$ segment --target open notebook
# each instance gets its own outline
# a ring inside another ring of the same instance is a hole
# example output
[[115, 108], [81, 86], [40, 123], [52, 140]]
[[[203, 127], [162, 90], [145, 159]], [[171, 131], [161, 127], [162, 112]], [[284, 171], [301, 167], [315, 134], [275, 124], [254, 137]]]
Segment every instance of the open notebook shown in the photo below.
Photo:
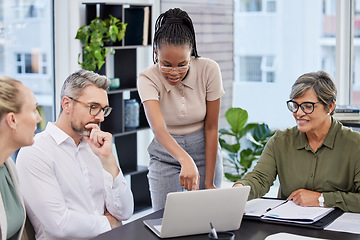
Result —
[[219, 189], [214, 189], [193, 191], [168, 193], [164, 211], [163, 218], [159, 219], [144, 220], [144, 224], [152, 230], [158, 237], [163, 238], [189, 235], [206, 233], [210, 233], [210, 221], [217, 231], [230, 231], [239, 229], [242, 219], [246, 202], [249, 194], [250, 188], [248, 185], [243, 187], [239, 187]]
[[[304, 225], [312, 225], [317, 227], [322, 228], [328, 224], [342, 214], [341, 210], [333, 208], [315, 207], [304, 207], [297, 205], [292, 201], [288, 201], [276, 199], [259, 198], [248, 201], [245, 208], [246, 217], [251, 218], [257, 218], [263, 221], [272, 221]], [[318, 222], [323, 219], [327, 221]]]

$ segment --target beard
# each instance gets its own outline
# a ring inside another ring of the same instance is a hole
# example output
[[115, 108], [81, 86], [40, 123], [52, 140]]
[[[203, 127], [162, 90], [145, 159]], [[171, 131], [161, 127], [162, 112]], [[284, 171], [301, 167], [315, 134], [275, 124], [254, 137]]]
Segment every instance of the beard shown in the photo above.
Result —
[[91, 130], [92, 129], [89, 129], [85, 128], [86, 125], [91, 123], [93, 124], [97, 124], [99, 127], [100, 123], [98, 122], [89, 122], [85, 124], [80, 124], [80, 126], [76, 126], [74, 122], [71, 122], [71, 127], [75, 132], [81, 136], [90, 136]]

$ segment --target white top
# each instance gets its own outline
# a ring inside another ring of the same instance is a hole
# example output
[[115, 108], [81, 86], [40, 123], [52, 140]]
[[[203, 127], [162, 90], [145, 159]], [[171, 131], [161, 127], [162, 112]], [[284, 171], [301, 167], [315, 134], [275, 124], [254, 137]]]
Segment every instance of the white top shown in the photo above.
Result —
[[156, 64], [144, 70], [139, 76], [137, 84], [140, 97], [142, 102], [149, 100], [155, 100], [159, 101], [162, 113], [168, 129], [169, 133], [177, 135], [185, 135], [193, 133], [204, 128], [204, 123], [206, 115], [206, 101], [214, 101], [218, 99], [225, 93], [223, 88], [220, 68], [216, 62], [208, 58], [196, 58], [192, 57], [189, 70], [185, 78], [178, 85], [174, 86], [168, 83], [164, 77]]
[[106, 210], [119, 220], [126, 220], [132, 215], [134, 206], [132, 193], [121, 171], [114, 181], [111, 175], [103, 169], [100, 160], [93, 152], [88, 144], [83, 139], [77, 147], [72, 138], [52, 123], [48, 123], [45, 130], [35, 136], [35, 143], [31, 146], [22, 148], [18, 155], [16, 163], [20, 182], [20, 186], [25, 202], [27, 212], [36, 232], [36, 238], [49, 240], [58, 239], [88, 239], [111, 229], [110, 224], [104, 214]]

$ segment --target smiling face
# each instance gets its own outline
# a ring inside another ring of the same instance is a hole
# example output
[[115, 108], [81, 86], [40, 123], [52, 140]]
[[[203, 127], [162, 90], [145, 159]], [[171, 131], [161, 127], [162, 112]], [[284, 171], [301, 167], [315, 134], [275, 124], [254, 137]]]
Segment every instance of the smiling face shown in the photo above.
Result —
[[[327, 123], [331, 118], [329, 112], [331, 112], [335, 104], [330, 105], [330, 110], [326, 110], [322, 103], [314, 104], [314, 111], [309, 114], [304, 113], [302, 109], [299, 107], [297, 112], [293, 113], [295, 119], [299, 130], [304, 133], [318, 133], [325, 129], [326, 129]], [[301, 104], [304, 102], [311, 102], [315, 103], [319, 101], [316, 95], [314, 90], [311, 88], [302, 95], [293, 99], [296, 103]]]
[[[173, 68], [184, 67], [188, 66], [190, 64], [191, 48], [186, 45], [181, 46], [179, 45], [170, 45], [162, 44], [160, 49], [158, 49], [155, 53], [158, 60], [159, 67], [169, 67]], [[161, 72], [164, 77], [168, 83], [172, 85], [176, 85], [180, 83], [184, 79], [188, 72], [188, 70], [180, 73], [174, 69], [169, 72]]]
[[16, 122], [17, 122], [15, 139], [19, 146], [19, 147], [32, 145], [34, 142], [33, 137], [34, 139], [35, 132], [37, 128], [37, 124], [42, 120], [37, 110], [37, 102], [35, 97], [32, 91], [27, 87], [23, 85], [20, 85], [19, 88], [21, 98], [20, 100], [22, 103], [21, 109], [19, 113], [15, 113]]
[[106, 91], [93, 85], [88, 85], [90, 86], [85, 87], [81, 95], [76, 99], [80, 102], [73, 101], [75, 100], [70, 100], [72, 103], [72, 107], [70, 123], [72, 130], [77, 134], [83, 136], [89, 136], [91, 130], [85, 128], [86, 124], [93, 123], [98, 125], [104, 121], [104, 112], [105, 111], [101, 110], [98, 115], [94, 116], [90, 115], [90, 105], [98, 105], [102, 107], [102, 108], [108, 106], [108, 99]]

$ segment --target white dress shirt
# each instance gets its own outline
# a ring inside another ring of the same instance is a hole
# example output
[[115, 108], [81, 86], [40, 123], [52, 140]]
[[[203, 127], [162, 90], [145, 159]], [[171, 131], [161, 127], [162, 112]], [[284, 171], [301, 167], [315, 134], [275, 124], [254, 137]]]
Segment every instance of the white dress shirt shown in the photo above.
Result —
[[31, 146], [22, 148], [18, 155], [16, 163], [20, 181], [20, 187], [25, 201], [27, 212], [36, 232], [36, 238], [49, 240], [58, 239], [88, 239], [111, 229], [108, 219], [103, 215], [106, 210], [119, 220], [126, 220], [132, 215], [134, 206], [132, 193], [121, 171], [114, 181], [111, 174], [104, 170], [99, 158], [93, 152], [88, 144], [83, 139], [77, 147], [72, 138], [52, 123], [48, 123], [45, 130], [35, 136], [35, 143]]

